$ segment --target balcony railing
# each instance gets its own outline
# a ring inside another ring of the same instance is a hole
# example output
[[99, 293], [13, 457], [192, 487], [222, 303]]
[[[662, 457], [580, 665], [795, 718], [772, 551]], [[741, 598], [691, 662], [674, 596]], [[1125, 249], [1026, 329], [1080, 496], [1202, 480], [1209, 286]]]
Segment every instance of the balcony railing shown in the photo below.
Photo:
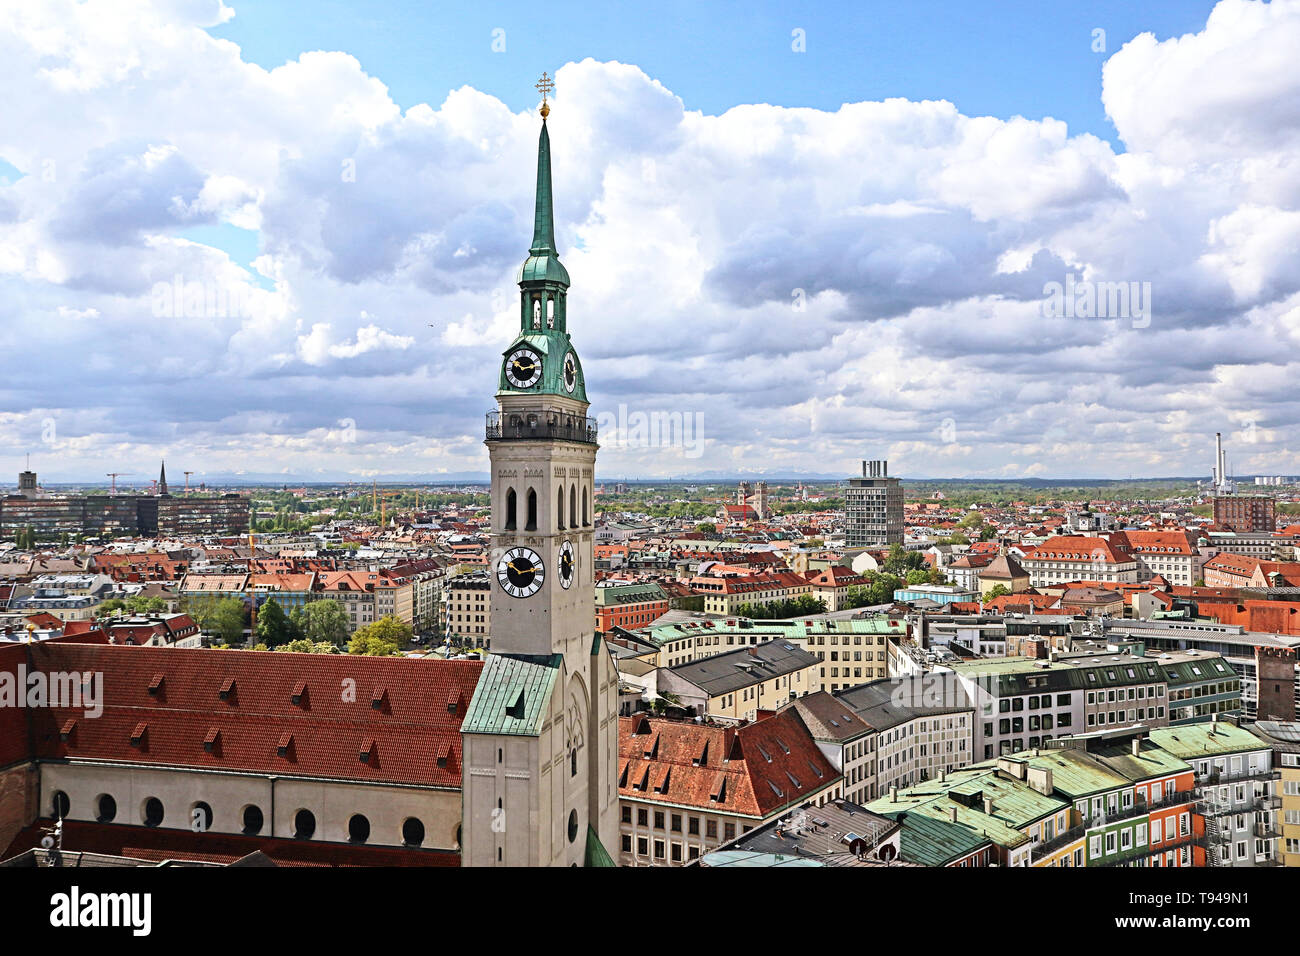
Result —
[[486, 414], [486, 440], [557, 440], [593, 444], [597, 444], [597, 421], [594, 417], [571, 415], [549, 409], [515, 409], [505, 412], [492, 411]]
[[1225, 770], [1213, 770], [1195, 782], [1198, 787], [1209, 786], [1219, 786], [1233, 783], [1257, 780], [1275, 780], [1280, 779], [1280, 768], [1262, 769], [1257, 768], [1233, 772]]
[[1256, 822], [1254, 825], [1254, 834], [1256, 838], [1263, 839], [1271, 839], [1279, 837], [1281, 834], [1279, 827], [1275, 822]]

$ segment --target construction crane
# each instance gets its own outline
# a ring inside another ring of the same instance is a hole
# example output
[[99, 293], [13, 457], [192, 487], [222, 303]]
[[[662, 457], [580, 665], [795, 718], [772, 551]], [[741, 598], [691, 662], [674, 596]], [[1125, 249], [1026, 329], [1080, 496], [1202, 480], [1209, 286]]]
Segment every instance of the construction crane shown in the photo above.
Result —
[[132, 473], [106, 473], [112, 480], [110, 494], [111, 496], [116, 494], [116, 478], [120, 476], [130, 475]]
[[386, 505], [388, 498], [401, 496], [402, 492], [396, 491], [387, 491], [380, 493], [376, 492], [377, 497], [380, 499], [380, 524], [382, 528], [386, 523]]
[[185, 479], [185, 492], [187, 495], [190, 491], [190, 486], [189, 479], [190, 475], [194, 474], [194, 471], [184, 471]]

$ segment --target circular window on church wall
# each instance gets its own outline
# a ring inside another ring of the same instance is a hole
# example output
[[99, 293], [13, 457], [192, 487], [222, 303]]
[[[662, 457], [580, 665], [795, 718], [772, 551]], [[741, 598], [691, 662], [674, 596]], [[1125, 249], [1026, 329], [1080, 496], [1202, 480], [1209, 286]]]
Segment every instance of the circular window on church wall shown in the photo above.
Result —
[[255, 805], [249, 805], [244, 808], [242, 816], [243, 827], [242, 832], [246, 835], [255, 835], [261, 832], [264, 823], [264, 819], [261, 809]]
[[568, 823], [568, 838], [570, 843], [574, 842], [578, 833], [578, 816], [576, 810], [571, 810]]
[[402, 825], [402, 834], [404, 846], [420, 846], [424, 842], [425, 836], [425, 829], [423, 824], [418, 818], [410, 817], [405, 820]]
[[64, 791], [58, 790], [52, 794], [52, 806], [53, 814], [56, 819], [62, 819], [68, 816], [70, 809], [70, 799]]
[[305, 809], [301, 809], [295, 814], [294, 821], [294, 838], [306, 840], [311, 838], [314, 833], [316, 822], [314, 815], [311, 811]]
[[113, 797], [107, 794], [101, 794], [97, 801], [97, 822], [104, 823], [112, 822], [115, 819], [117, 810], [116, 803]]
[[162, 823], [164, 816], [164, 808], [162, 803], [157, 797], [151, 797], [146, 800], [143, 806], [143, 812], [142, 816], [144, 824], [149, 827], [157, 827]]
[[348, 825], [349, 838], [352, 843], [366, 843], [370, 834], [370, 825], [368, 820], [364, 815], [356, 814], [350, 818]]

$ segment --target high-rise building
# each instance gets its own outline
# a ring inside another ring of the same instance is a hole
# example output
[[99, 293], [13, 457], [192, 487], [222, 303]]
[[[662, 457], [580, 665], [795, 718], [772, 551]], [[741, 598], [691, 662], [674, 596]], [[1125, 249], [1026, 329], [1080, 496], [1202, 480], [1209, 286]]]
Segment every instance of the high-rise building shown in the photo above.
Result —
[[1213, 497], [1213, 522], [1222, 529], [1238, 532], [1261, 531], [1271, 532], [1276, 530], [1275, 498], [1263, 495], [1222, 495]]
[[[597, 443], [596, 423], [590, 416], [582, 369], [567, 330], [568, 273], [559, 260], [554, 235], [550, 150], [544, 99], [538, 153], [534, 237], [519, 276], [521, 329], [504, 354], [497, 395], [498, 410], [488, 414], [486, 436], [491, 465], [491, 651], [462, 726], [464, 762], [462, 801], [464, 866], [547, 866], [607, 862], [617, 834], [617, 677], [612, 657], [594, 630], [594, 569], [593, 477]], [[539, 87], [545, 95], [550, 83], [545, 76]]]
[[862, 476], [850, 479], [845, 495], [845, 543], [847, 547], [882, 547], [902, 543], [904, 530], [903, 515], [903, 490], [900, 478], [888, 477], [888, 461], [863, 461]]

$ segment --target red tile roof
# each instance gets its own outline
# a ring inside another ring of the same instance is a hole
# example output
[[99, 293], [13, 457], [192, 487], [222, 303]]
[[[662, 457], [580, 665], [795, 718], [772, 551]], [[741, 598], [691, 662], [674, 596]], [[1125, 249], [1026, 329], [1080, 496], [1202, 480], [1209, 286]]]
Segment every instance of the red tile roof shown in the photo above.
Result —
[[[75, 865], [77, 852], [104, 854], [154, 862], [173, 860], [228, 864], [259, 850], [279, 866], [347, 867], [362, 866], [460, 866], [460, 855], [457, 851], [354, 845], [214, 833], [194, 833], [186, 829], [157, 828], [65, 821], [63, 833], [64, 856], [67, 865]], [[38, 846], [43, 829], [53, 825], [53, 820], [42, 820], [20, 832], [2, 854], [7, 859]]]
[[619, 718], [619, 789], [622, 797], [764, 818], [790, 804], [805, 801], [840, 778], [838, 773], [821, 752], [796, 711], [791, 710], [736, 728], [641, 716]]
[[[21, 645], [30, 651], [30, 670], [103, 673], [104, 711], [98, 719], [80, 721], [74, 741], [60, 741], [57, 730], [67, 718], [81, 716], [84, 708], [50, 708], [27, 710], [39, 758], [82, 758], [401, 783], [454, 788], [460, 787], [460, 726], [465, 707], [449, 713], [446, 701], [472, 697], [482, 662], [87, 644], [48, 642]], [[204, 742], [214, 729], [220, 731], [220, 748], [205, 751]], [[359, 760], [361, 743], [374, 741], [369, 761]], [[453, 758], [440, 767], [436, 755], [449, 746]], [[291, 699], [300, 684], [307, 691], [297, 706]], [[279, 746], [291, 735], [294, 744], [280, 757]], [[382, 693], [382, 709], [371, 706], [375, 693]]]

